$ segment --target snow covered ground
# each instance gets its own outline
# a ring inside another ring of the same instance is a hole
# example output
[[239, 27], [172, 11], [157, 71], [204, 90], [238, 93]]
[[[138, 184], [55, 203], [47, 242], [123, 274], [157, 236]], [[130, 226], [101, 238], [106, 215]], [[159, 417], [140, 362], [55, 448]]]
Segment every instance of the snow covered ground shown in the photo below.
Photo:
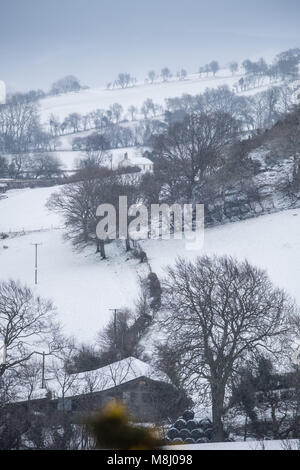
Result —
[[[8, 191], [6, 199], [0, 199], [0, 232], [17, 231], [25, 231], [25, 235], [20, 235], [0, 241], [0, 279], [5, 280], [12, 278], [18, 279], [34, 289], [42, 296], [53, 300], [58, 310], [58, 317], [65, 328], [65, 332], [83, 341], [87, 341], [93, 339], [95, 335], [107, 322], [111, 316], [110, 308], [119, 308], [125, 306], [132, 307], [138, 294], [138, 274], [140, 270], [137, 261], [127, 261], [123, 248], [114, 244], [107, 247], [109, 260], [102, 261], [96, 256], [94, 248], [88, 249], [81, 253], [75, 253], [71, 243], [63, 241], [63, 230], [50, 227], [62, 226], [62, 221], [58, 215], [51, 213], [46, 209], [45, 204], [50, 194], [57, 190], [57, 187]], [[34, 287], [34, 248], [31, 243], [41, 243], [39, 250], [39, 285]]]
[[235, 451], [253, 451], [268, 450], [272, 451], [281, 450], [299, 450], [297, 441], [293, 440], [287, 441], [272, 440], [268, 441], [258, 441], [236, 442], [222, 443], [200, 444], [191, 445], [177, 446], [166, 447], [166, 449], [171, 450], [182, 450], [186, 451], [191, 450], [216, 451], [216, 450]]
[[[108, 322], [112, 313], [109, 309], [127, 306], [132, 308], [138, 293], [138, 276], [137, 261], [126, 261], [126, 256], [120, 248], [112, 244], [107, 250], [109, 261], [102, 261], [96, 256], [94, 249], [86, 250], [82, 253], [75, 253], [70, 243], [63, 241], [63, 230], [51, 230], [50, 231], [33, 233], [3, 241], [0, 245], [0, 279], [18, 279], [23, 283], [36, 290], [38, 294], [53, 300], [58, 310], [58, 318], [64, 327], [65, 333], [74, 336], [79, 340], [86, 341], [94, 339], [96, 333]], [[39, 261], [39, 282], [37, 287], [34, 286], [34, 250], [33, 243], [41, 243], [38, 253]]]
[[[77, 254], [70, 243], [63, 240], [63, 229], [54, 229], [62, 226], [62, 221], [56, 214], [50, 213], [44, 206], [50, 194], [58, 189], [58, 187], [8, 191], [6, 199], [0, 199], [0, 233], [24, 228], [28, 233], [1, 241], [0, 246], [0, 279], [19, 279], [34, 289], [34, 249], [31, 243], [43, 243], [39, 248], [39, 284], [36, 289], [39, 294], [52, 299], [57, 307], [60, 320], [68, 334], [76, 336], [81, 341], [91, 341], [99, 329], [106, 324], [111, 315], [110, 308], [133, 307], [138, 294], [138, 275], [143, 273], [143, 266], [134, 260], [128, 260], [123, 247], [115, 243], [111, 244], [107, 250], [109, 257], [108, 261], [102, 261], [96, 256], [93, 247]], [[266, 269], [275, 284], [284, 289], [300, 303], [299, 278], [300, 254], [300, 209], [280, 212], [244, 221], [207, 229], [205, 233], [205, 243], [202, 252], [186, 252], [184, 240], [151, 240], [143, 242], [151, 267], [159, 276], [163, 275], [165, 265], [174, 263], [177, 256], [183, 256], [192, 259], [203, 253], [229, 254], [240, 259], [247, 258], [251, 263]], [[40, 231], [43, 226], [45, 231]]]
[[[137, 164], [141, 162], [141, 160], [143, 153], [146, 149], [145, 147], [126, 147], [124, 148], [120, 148], [109, 150], [107, 153], [107, 157], [106, 162], [102, 162], [110, 168], [112, 163], [113, 169], [118, 169], [118, 165], [124, 158], [126, 152], [130, 161]], [[59, 158], [63, 166], [63, 170], [67, 171], [71, 171], [78, 168], [78, 164], [80, 160], [86, 158], [86, 153], [82, 151], [73, 151], [66, 150], [62, 151], [58, 151], [51, 153], [55, 156]], [[149, 159], [142, 159], [144, 163], [149, 163]]]
[[[167, 98], [181, 97], [184, 93], [194, 96], [203, 92], [208, 88], [216, 88], [222, 85], [227, 85], [231, 90], [238, 81], [242, 75], [237, 75], [233, 76], [228, 69], [222, 69], [217, 73], [215, 77], [209, 76], [203, 76], [200, 78], [198, 74], [191, 74], [184, 80], [173, 79], [167, 82], [163, 82], [159, 81], [152, 84], [146, 83], [139, 83], [134, 87], [123, 89], [116, 89], [96, 88], [50, 97], [40, 100], [40, 113], [42, 121], [46, 126], [52, 113], [62, 121], [69, 114], [75, 112], [83, 114], [100, 109], [107, 110], [112, 104], [117, 103], [121, 104], [124, 110], [123, 119], [131, 120], [127, 110], [132, 104], [140, 110], [145, 100], [149, 98], [153, 100], [155, 104], [164, 106]], [[75, 169], [78, 158], [82, 158], [82, 152], [72, 152], [72, 144], [74, 139], [78, 137], [83, 138], [96, 130], [94, 129], [86, 131], [81, 131], [75, 134], [63, 135], [58, 138], [57, 150], [54, 154], [58, 156], [63, 163], [63, 170], [71, 171]], [[243, 93], [245, 95], [251, 95], [264, 90], [270, 86], [269, 79], [265, 78], [261, 83], [260, 88], [255, 88]], [[130, 126], [135, 123], [127, 122], [123, 125]], [[120, 149], [116, 149], [111, 152], [115, 155]], [[137, 113], [137, 118], [139, 119], [143, 116]]]
[[62, 120], [69, 114], [73, 112], [77, 112], [84, 114], [99, 109], [108, 109], [111, 104], [118, 102], [126, 111], [132, 104], [140, 109], [145, 100], [148, 98], [152, 99], [156, 104], [163, 105], [166, 98], [178, 97], [185, 93], [193, 95], [199, 94], [207, 88], [215, 88], [225, 84], [232, 88], [235, 83], [239, 80], [240, 76], [232, 76], [229, 70], [220, 70], [216, 77], [209, 76], [200, 78], [198, 74], [189, 75], [186, 80], [174, 80], [167, 82], [159, 82], [152, 84], [138, 84], [134, 87], [125, 89], [115, 89], [109, 90], [105, 88], [98, 88], [83, 90], [77, 93], [71, 93], [45, 98], [40, 101], [40, 110], [43, 122], [46, 122], [51, 113], [57, 116]]
[[[93, 88], [56, 96], [50, 97], [40, 100], [40, 111], [42, 122], [47, 122], [52, 113], [61, 120], [71, 113], [76, 112], [83, 114], [88, 113], [97, 109], [108, 109], [112, 104], [117, 103], [121, 104], [126, 112], [131, 105], [140, 109], [145, 100], [149, 98], [153, 100], [155, 104], [161, 105], [165, 105], [165, 99], [179, 97], [185, 94], [189, 94], [193, 96], [203, 92], [208, 88], [216, 88], [223, 85], [227, 85], [231, 90], [242, 76], [238, 74], [233, 77], [228, 69], [222, 69], [214, 76], [205, 76], [199, 77], [199, 74], [191, 74], [184, 80], [173, 79], [167, 82], [158, 81], [152, 84], [142, 82], [133, 87], [122, 89]], [[246, 95], [251, 95], [268, 88], [270, 85], [267, 77], [261, 84], [259, 88], [255, 88], [242, 93]]]
[[204, 253], [222, 255], [227, 254], [242, 260], [246, 258], [253, 264], [267, 270], [271, 278], [276, 285], [284, 289], [300, 303], [299, 277], [300, 255], [300, 209], [294, 209], [266, 215], [243, 221], [210, 228], [205, 231], [204, 249], [200, 252], [186, 251], [184, 240], [150, 240], [143, 243], [153, 270], [159, 275], [163, 275], [165, 265], [173, 263], [178, 256], [183, 256], [192, 259]]
[[17, 232], [56, 228], [61, 227], [63, 223], [62, 219], [56, 214], [47, 210], [45, 204], [50, 195], [60, 187], [51, 187], [49, 188], [43, 188], [10, 190], [10, 191], [3, 195], [3, 198], [0, 197], [0, 232]]

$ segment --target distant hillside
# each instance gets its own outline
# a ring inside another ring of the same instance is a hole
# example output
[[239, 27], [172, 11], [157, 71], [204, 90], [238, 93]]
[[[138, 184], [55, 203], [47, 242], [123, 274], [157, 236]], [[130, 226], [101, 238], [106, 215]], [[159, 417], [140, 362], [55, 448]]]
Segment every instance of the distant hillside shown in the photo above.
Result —
[[[216, 88], [222, 85], [228, 85], [231, 90], [238, 81], [243, 75], [232, 75], [229, 70], [223, 69], [218, 72], [214, 78], [212, 76], [199, 78], [198, 74], [189, 75], [185, 80], [171, 80], [167, 82], [156, 82], [152, 84], [138, 83], [136, 86], [124, 89], [121, 88], [109, 90], [105, 88], [97, 88], [45, 98], [40, 101], [40, 108], [42, 119], [45, 123], [52, 113], [62, 120], [71, 113], [76, 112], [83, 114], [99, 109], [107, 109], [114, 103], [120, 103], [126, 111], [132, 104], [140, 109], [144, 101], [148, 98], [152, 99], [156, 104], [163, 105], [165, 99], [170, 98], [178, 97], [184, 94], [196, 95], [203, 92], [207, 88]], [[261, 83], [260, 87], [243, 94], [251, 94], [266, 88], [269, 81], [266, 77]]]

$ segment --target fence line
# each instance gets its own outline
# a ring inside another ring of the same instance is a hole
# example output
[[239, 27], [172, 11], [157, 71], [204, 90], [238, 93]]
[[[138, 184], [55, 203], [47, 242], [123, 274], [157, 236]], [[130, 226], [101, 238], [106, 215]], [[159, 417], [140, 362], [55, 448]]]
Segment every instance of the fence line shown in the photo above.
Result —
[[43, 226], [39, 228], [35, 229], [26, 229], [25, 227], [6, 230], [3, 230], [0, 226], [0, 233], [3, 233], [8, 235], [11, 236], [25, 235], [33, 233], [38, 233], [45, 232], [53, 230], [60, 230], [64, 228], [64, 226], [56, 226], [53, 225], [49, 226]]

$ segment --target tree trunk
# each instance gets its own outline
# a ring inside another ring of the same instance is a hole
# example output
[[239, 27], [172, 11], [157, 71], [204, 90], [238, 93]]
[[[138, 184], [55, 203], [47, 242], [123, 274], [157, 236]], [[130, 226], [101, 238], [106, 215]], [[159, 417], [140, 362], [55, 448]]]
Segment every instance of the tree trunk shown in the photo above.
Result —
[[126, 252], [129, 252], [131, 249], [130, 242], [129, 238], [126, 238], [125, 242]]
[[213, 442], [224, 442], [224, 430], [222, 418], [223, 418], [224, 404], [225, 391], [225, 387], [221, 384], [217, 384], [216, 386], [212, 386], [211, 393], [212, 391], [212, 408], [213, 430]]
[[244, 442], [248, 441], [247, 440], [247, 432], [248, 418], [247, 413], [245, 418], [244, 433]]
[[100, 253], [102, 258], [102, 259], [106, 259], [105, 246], [104, 241], [97, 239], [97, 248], [96, 253]]

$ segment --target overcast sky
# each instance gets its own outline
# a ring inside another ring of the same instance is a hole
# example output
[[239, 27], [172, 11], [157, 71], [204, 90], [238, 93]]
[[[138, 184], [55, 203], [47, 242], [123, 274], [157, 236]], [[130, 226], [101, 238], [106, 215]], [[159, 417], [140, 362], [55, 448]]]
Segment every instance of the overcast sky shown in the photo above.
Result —
[[0, 79], [5, 80], [8, 86], [15, 91], [38, 88], [48, 89], [53, 81], [67, 74], [75, 74], [84, 85], [101, 86], [114, 79], [119, 71], [129, 72], [142, 79], [150, 69], [160, 70], [164, 66], [169, 66], [173, 72], [183, 67], [190, 72], [197, 71], [200, 66], [216, 58], [222, 65], [233, 59], [240, 61], [246, 58], [258, 58], [263, 55], [268, 59], [278, 52], [291, 47], [300, 47], [300, 0], [0, 0]]

